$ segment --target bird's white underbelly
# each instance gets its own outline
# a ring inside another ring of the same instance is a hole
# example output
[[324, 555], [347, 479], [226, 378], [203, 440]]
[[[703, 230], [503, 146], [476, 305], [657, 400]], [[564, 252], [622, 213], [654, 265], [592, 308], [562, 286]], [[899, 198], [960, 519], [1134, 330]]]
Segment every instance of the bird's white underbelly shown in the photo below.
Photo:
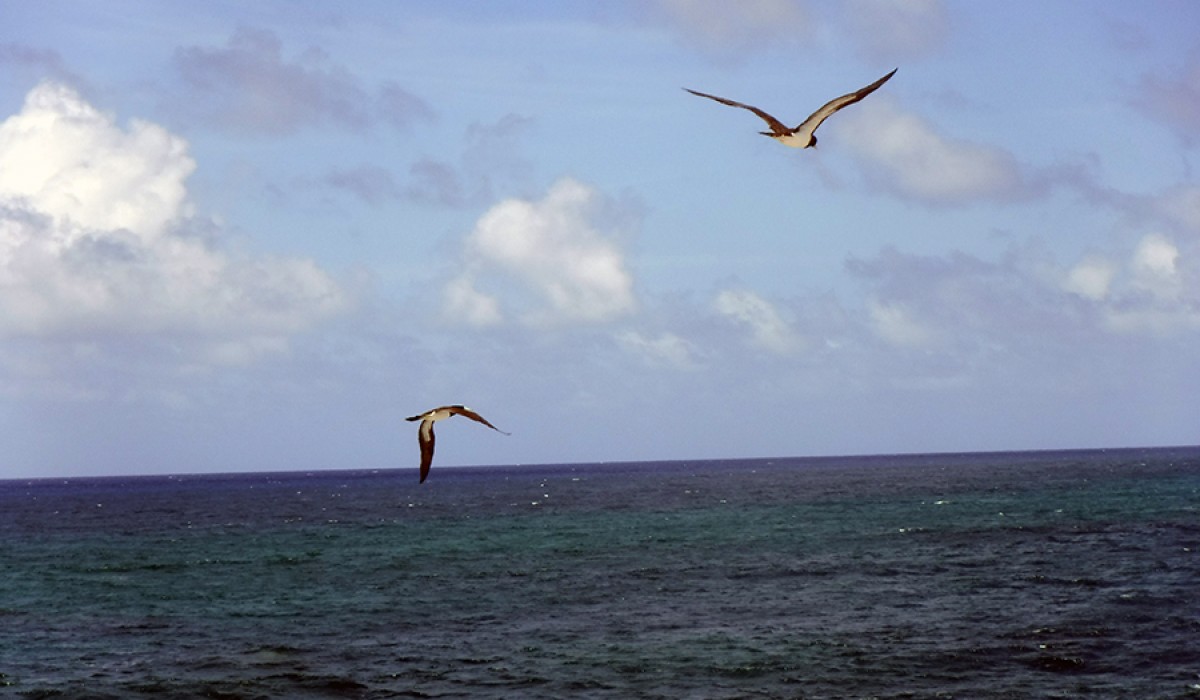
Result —
[[804, 133], [797, 133], [780, 136], [774, 136], [773, 138], [784, 145], [795, 148], [804, 148], [808, 146], [811, 140], [811, 135]]

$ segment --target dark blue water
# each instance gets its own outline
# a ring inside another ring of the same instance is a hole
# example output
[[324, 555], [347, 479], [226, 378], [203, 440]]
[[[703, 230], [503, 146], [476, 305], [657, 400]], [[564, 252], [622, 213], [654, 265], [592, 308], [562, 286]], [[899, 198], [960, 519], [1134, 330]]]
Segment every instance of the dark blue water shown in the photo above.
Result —
[[1200, 698], [1200, 447], [1146, 450], [721, 461], [476, 469], [439, 468], [419, 487], [414, 472], [341, 472], [15, 481], [0, 482], [0, 696], [36, 698], [1055, 698]]

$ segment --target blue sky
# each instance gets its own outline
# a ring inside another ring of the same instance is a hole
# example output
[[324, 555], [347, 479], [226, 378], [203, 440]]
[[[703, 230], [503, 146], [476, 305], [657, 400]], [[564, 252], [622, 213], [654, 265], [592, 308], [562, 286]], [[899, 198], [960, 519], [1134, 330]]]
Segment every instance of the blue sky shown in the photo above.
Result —
[[[1196, 444], [1200, 366], [1200, 6], [1190, 2], [1068, 2], [1013, 4], [923, 1], [363, 2], [0, 2], [0, 441], [0, 477], [354, 468], [415, 469], [416, 429], [402, 418], [444, 403], [466, 403], [512, 434], [508, 438], [461, 419], [440, 424], [435, 466]], [[879, 91], [823, 124], [818, 149], [790, 150], [756, 134], [764, 125], [750, 113], [686, 94], [685, 87], [753, 103], [794, 124], [827, 100], [900, 69]]]

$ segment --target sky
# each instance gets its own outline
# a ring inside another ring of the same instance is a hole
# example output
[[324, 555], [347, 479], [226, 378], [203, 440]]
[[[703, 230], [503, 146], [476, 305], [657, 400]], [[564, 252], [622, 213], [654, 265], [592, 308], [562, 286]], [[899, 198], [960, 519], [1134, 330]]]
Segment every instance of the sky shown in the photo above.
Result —
[[[417, 470], [416, 426], [403, 418], [443, 404], [466, 403], [511, 437], [459, 418], [439, 423], [435, 466], [457, 466], [1146, 446], [1200, 444], [1200, 3], [1185, 0], [992, 3], [944, 0], [769, 0], [248, 2], [0, 1], [0, 478], [167, 473], [343, 469]], [[880, 90], [824, 122], [816, 149], [790, 149], [757, 134], [765, 125], [751, 113], [688, 94], [683, 87], [751, 103], [795, 124], [826, 101], [899, 69]]]

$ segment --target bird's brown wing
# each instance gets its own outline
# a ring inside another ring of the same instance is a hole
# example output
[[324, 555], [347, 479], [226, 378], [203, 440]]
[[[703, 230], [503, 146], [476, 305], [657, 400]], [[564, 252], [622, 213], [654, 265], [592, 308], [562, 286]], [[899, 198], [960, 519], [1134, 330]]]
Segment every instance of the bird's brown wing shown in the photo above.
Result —
[[483, 424], [497, 431], [507, 435], [511, 434], [501, 430], [492, 424], [476, 412], [463, 406], [450, 407], [453, 413], [465, 417]]
[[420, 479], [419, 483], [423, 483], [426, 479], [429, 473], [434, 452], [435, 440], [435, 436], [433, 426], [434, 421], [430, 420], [426, 420], [421, 423], [418, 432], [418, 440], [421, 454], [420, 469]]
[[800, 132], [806, 131], [810, 134], [814, 132], [824, 120], [839, 110], [851, 104], [858, 102], [876, 90], [892, 77], [897, 69], [893, 69], [891, 72], [869, 85], [858, 90], [836, 98], [828, 102], [811, 115], [793, 131]]
[[724, 98], [684, 88], [689, 93], [716, 101], [723, 104], [748, 110], [754, 113], [766, 122], [770, 128], [772, 133], [776, 135], [785, 135], [790, 134], [793, 130], [788, 127], [771, 115], [756, 107]]

